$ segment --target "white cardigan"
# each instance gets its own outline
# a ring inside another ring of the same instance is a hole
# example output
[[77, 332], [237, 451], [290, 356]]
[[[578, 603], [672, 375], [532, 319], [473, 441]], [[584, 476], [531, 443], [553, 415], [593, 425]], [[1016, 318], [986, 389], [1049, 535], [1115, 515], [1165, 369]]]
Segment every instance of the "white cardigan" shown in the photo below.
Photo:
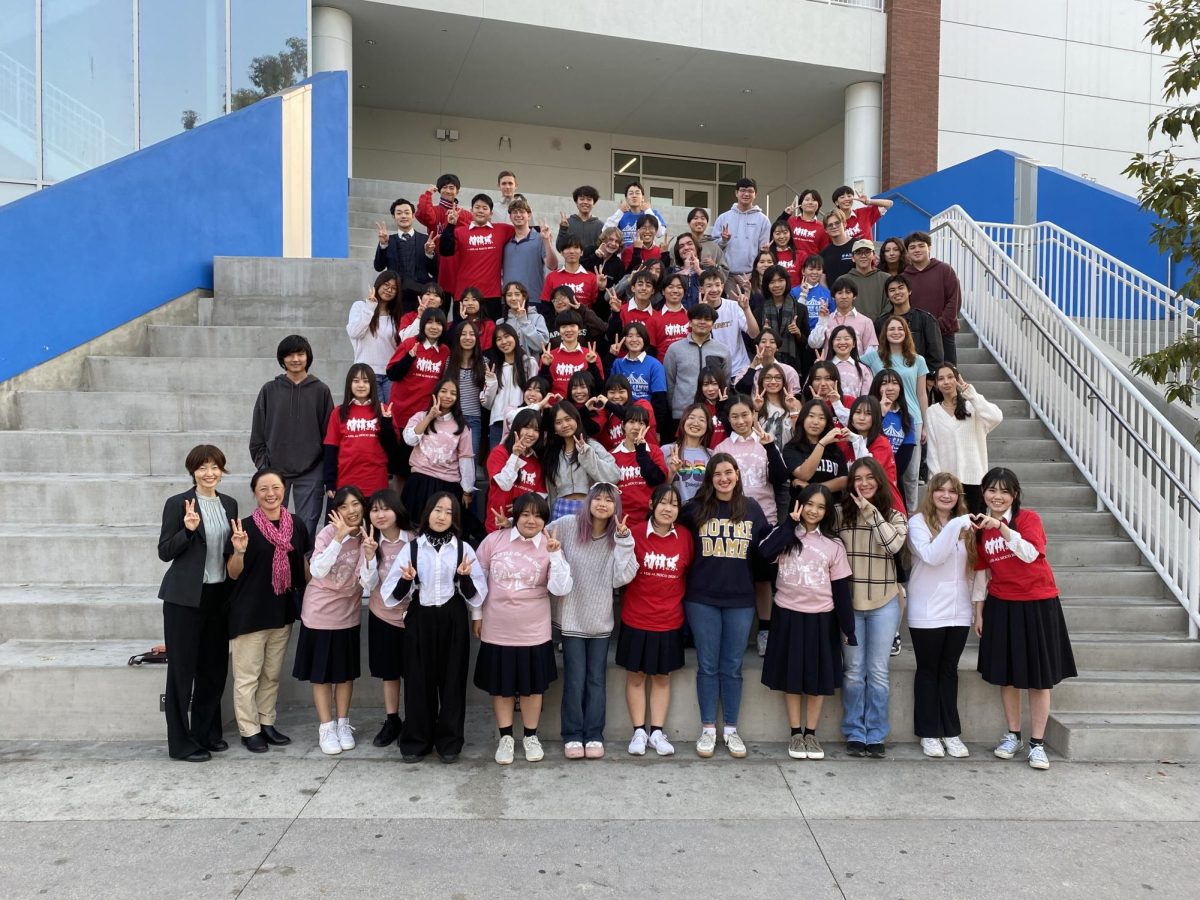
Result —
[[964, 485], [979, 485], [989, 468], [987, 445], [987, 434], [1003, 421], [1003, 415], [999, 408], [977, 392], [969, 385], [963, 394], [970, 416], [964, 420], [958, 420], [940, 403], [930, 405], [926, 413], [924, 426], [926, 435], [925, 452], [929, 473], [948, 472], [955, 475]]
[[951, 626], [971, 626], [972, 619], [971, 591], [976, 575], [967, 571], [967, 550], [962, 538], [963, 529], [970, 529], [970, 518], [967, 514], [953, 519], [934, 538], [923, 515], [918, 513], [909, 520], [908, 542], [912, 552], [912, 567], [907, 588], [907, 620], [910, 628], [939, 628]]

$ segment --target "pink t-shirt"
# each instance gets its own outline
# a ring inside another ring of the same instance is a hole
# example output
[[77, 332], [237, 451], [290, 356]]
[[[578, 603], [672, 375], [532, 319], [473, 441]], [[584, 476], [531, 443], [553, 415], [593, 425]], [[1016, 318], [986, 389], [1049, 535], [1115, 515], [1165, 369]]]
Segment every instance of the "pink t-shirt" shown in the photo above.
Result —
[[755, 438], [743, 439], [736, 435], [730, 435], [714, 448], [714, 453], [725, 452], [733, 456], [737, 460], [744, 495], [757, 501], [769, 523], [776, 524], [777, 516], [774, 488], [769, 478], [769, 470], [766, 448]]
[[799, 551], [794, 547], [778, 559], [777, 593], [774, 600], [781, 608], [803, 613], [819, 613], [833, 610], [832, 581], [852, 576], [844, 546], [840, 540], [828, 537], [817, 531], [801, 535], [803, 546]]
[[[459, 459], [463, 457], [474, 457], [469, 426], [459, 434], [455, 434], [456, 424], [449, 415], [438, 418], [420, 437], [419, 443], [413, 448], [410, 458], [411, 470], [451, 483], [460, 483]], [[414, 429], [424, 418], [427, 412], [419, 412], [410, 417], [405, 427]]]
[[489, 534], [478, 548], [477, 559], [487, 579], [488, 591], [482, 610], [481, 641], [500, 646], [536, 646], [551, 640], [551, 606], [549, 596], [550, 557], [545, 548], [545, 539], [541, 538], [537, 543], [519, 536], [513, 540], [514, 529], [506, 528]]
[[[301, 613], [302, 624], [311, 629], [338, 630], [361, 624], [361, 602], [362, 588], [359, 582], [359, 570], [362, 563], [361, 542], [357, 536], [351, 536], [342, 542], [341, 549], [330, 571], [324, 576], [312, 578], [305, 589]], [[318, 556], [332, 543], [335, 527], [327, 524], [318, 534], [314, 545], [313, 556]]]
[[409, 604], [407, 599], [397, 606], [389, 608], [383, 602], [381, 592], [382, 583], [391, 569], [400, 550], [407, 547], [407, 542], [411, 535], [402, 531], [395, 542], [389, 541], [380, 536], [381, 559], [376, 570], [379, 576], [369, 598], [369, 609], [376, 618], [396, 627], [404, 627], [404, 616]]

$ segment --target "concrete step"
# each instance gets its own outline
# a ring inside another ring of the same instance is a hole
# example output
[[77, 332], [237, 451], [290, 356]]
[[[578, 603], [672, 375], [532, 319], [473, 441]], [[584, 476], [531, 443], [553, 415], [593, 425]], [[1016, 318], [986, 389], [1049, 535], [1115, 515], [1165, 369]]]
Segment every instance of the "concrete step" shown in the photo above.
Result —
[[[162, 634], [162, 601], [157, 598], [158, 583], [138, 585], [95, 585], [77, 586], [55, 585], [0, 585], [0, 639], [81, 641], [98, 640], [119, 640], [133, 634]], [[156, 574], [148, 569], [143, 576]]]
[[1107, 565], [1088, 565], [1083, 567], [1057, 566], [1054, 571], [1057, 585], [1063, 600], [1080, 598], [1109, 597], [1139, 599], [1160, 599], [1164, 597], [1164, 585], [1156, 572], [1146, 567], [1130, 567]]
[[1083, 477], [1074, 464], [1068, 461], [1055, 461], [1024, 457], [1018, 454], [1008, 454], [988, 453], [991, 466], [1004, 466], [1012, 469], [1018, 476], [1027, 498], [1032, 496], [1029, 492], [1036, 486], [1052, 486], [1083, 482]]
[[[156, 639], [136, 641], [7, 641], [0, 645], [0, 699], [10, 713], [0, 720], [0, 739], [57, 739], [68, 729], [76, 739], [160, 740], [164, 729], [157, 701], [165, 680], [164, 667], [126, 667], [127, 657], [146, 650]], [[1186, 726], [1199, 735], [1200, 714], [1187, 711], [1118, 716], [1102, 713], [1054, 712], [1048, 739], [1053, 748], [1075, 759], [1110, 759], [1109, 745], [1105, 741], [1075, 740], [1075, 733], [1096, 725], [1111, 729], [1113, 724]], [[761, 661], [751, 650], [744, 659], [744, 684], [740, 731], [751, 741], [784, 741], [788, 737], [782, 697], [760, 685]], [[974, 654], [968, 650], [960, 664], [959, 704], [965, 741], [990, 741], [1004, 729], [998, 692], [973, 674]], [[913, 657], [907, 651], [891, 661], [890, 742], [911, 742]], [[686, 667], [673, 676], [673, 703], [666, 724], [670, 733], [685, 737], [695, 732], [694, 653], [688, 650]], [[1200, 758], [1200, 742], [1175, 748], [1176, 735], [1161, 744], [1152, 733], [1122, 749], [1120, 759], [1153, 760], [1168, 748], [1180, 759]], [[628, 719], [624, 704], [624, 672], [611, 663], [606, 671], [609, 732], [621, 734]], [[309, 685], [290, 677], [295, 638], [282, 668], [279, 704], [282, 709], [309, 709], [312, 700]], [[541, 731], [552, 739], [558, 734], [561, 677], [546, 694]], [[381, 706], [380, 682], [364, 676], [356, 682], [354, 710]], [[467, 687], [468, 718], [490, 717], [490, 703], [481, 691]], [[822, 721], [827, 731], [835, 735], [841, 714], [840, 696], [827, 699]], [[1103, 692], [1105, 679], [1112, 676], [1096, 674], [1096, 692]], [[223, 710], [231, 718], [230, 691], [228, 685]], [[44, 704], [44, 697], [54, 697], [55, 703]]]
[[997, 398], [992, 401], [1001, 411], [1006, 419], [1010, 418], [1027, 417], [1029, 408], [1027, 403], [1024, 399], [1004, 398]]
[[214, 258], [214, 295], [218, 301], [250, 297], [276, 297], [320, 299], [339, 302], [364, 297], [375, 276], [371, 266], [356, 260], [336, 259], [296, 259], [249, 257], [219, 257]]
[[1078, 677], [1065, 680], [1053, 689], [1052, 703], [1055, 714], [1060, 716], [1072, 713], [1102, 713], [1115, 709], [1137, 710], [1143, 713], [1200, 713], [1200, 672], [1142, 671], [1129, 672], [1107, 671], [1081, 671]]
[[[184, 393], [195, 389], [194, 358], [155, 356], [151, 357], [89, 357], [86, 366], [89, 389], [95, 391], [138, 392], [148, 386], [159, 392]], [[253, 357], [221, 357], [218, 364], [207, 369], [204, 382], [207, 392], [244, 392], [250, 389], [257, 391], [261, 385], [277, 377], [282, 371], [272, 352]], [[349, 358], [344, 367], [327, 359], [314, 361], [311, 373], [327, 383], [339, 401], [341, 398], [345, 376], [350, 364]], [[347, 354], [351, 353], [347, 339]]]
[[1188, 617], [1184, 607], [1172, 598], [1146, 598], [1106, 596], [1063, 598], [1064, 613], [1070, 633], [1104, 633], [1127, 634], [1144, 633], [1181, 636], [1187, 632]]
[[1027, 413], [1017, 417], [1010, 417], [1001, 422], [988, 436], [989, 448], [996, 440], [1019, 439], [1044, 440], [1057, 444], [1046, 427], [1040, 420], [1028, 418]]
[[189, 325], [148, 325], [148, 351], [151, 356], [200, 358], [263, 357], [274, 359], [276, 347], [283, 338], [293, 333], [302, 333], [312, 345], [316, 364], [329, 363], [343, 370], [353, 361], [353, 350], [343, 324], [337, 327], [329, 326], [302, 327], [297, 324], [289, 326], [211, 326]]
[[994, 403], [1000, 400], [1023, 399], [1015, 384], [1006, 379], [999, 380], [975, 378], [971, 382], [976, 389], [986, 400]]
[[1000, 365], [994, 362], [969, 362], [960, 359], [958, 366], [961, 375], [967, 382], [976, 385], [981, 382], [1008, 381], [1007, 376]]
[[1046, 735], [1047, 743], [1068, 758], [1113, 761], [1165, 761], [1172, 762], [1200, 759], [1200, 712], [1157, 713], [1129, 712], [1051, 712]]
[[[993, 364], [997, 361], [986, 349], [977, 345], [965, 346], [960, 343], [957, 346], [957, 353], [959, 365], [986, 364]], [[960, 334], [960, 338], [964, 335]]]
[[[112, 585], [141, 584], [161, 576], [166, 567], [156, 555], [160, 527], [132, 526], [77, 525], [70, 529], [71, 545], [70, 552], [56, 554], [52, 576], [55, 582], [70, 585]], [[33, 584], [46, 581], [48, 573], [44, 547], [62, 541], [63, 531], [59, 526], [0, 525], [0, 558], [5, 560], [4, 583]]]
[[248, 430], [259, 385], [245, 384], [243, 393], [193, 393], [150, 391], [79, 392], [63, 391], [19, 392], [16, 397], [19, 420], [22, 424], [44, 425], [49, 422], [60, 424], [65, 430], [194, 431], [226, 431], [243, 424]]
[[[248, 448], [248, 423], [246, 431], [169, 432], [0, 430], [0, 473], [52, 474], [82, 470], [95, 473], [178, 476], [186, 481], [185, 458], [191, 448], [202, 443], [213, 443], [225, 453], [230, 474], [252, 472]], [[36, 446], [36, 453], [29, 450]]]
[[1022, 482], [1023, 502], [1025, 506], [1039, 511], [1043, 508], [1050, 507], [1071, 508], [1083, 510], [1094, 510], [1096, 501], [1095, 491], [1088, 485], [1074, 480], [1070, 483], [1059, 483], [1031, 481], [1028, 476], [1035, 476], [1039, 465], [1031, 462], [1022, 469], [1015, 469]]
[[1069, 534], [1051, 535], [1047, 549], [1047, 558], [1052, 566], [1089, 566], [1094, 564], [1137, 566], [1143, 562], [1142, 552], [1129, 539], [1081, 536]]
[[[57, 475], [12, 475], [0, 480], [0, 521], [21, 521], [31, 508], [56, 510], [55, 520], [63, 524], [80, 525], [103, 522], [108, 526], [157, 526], [161, 524], [162, 506], [166, 498], [189, 488], [192, 482], [184, 471], [171, 476]], [[237, 500], [240, 509], [247, 515], [254, 508], [253, 496], [249, 486], [249, 469], [243, 469], [241, 474], [227, 475], [220, 484], [220, 490]]]
[[333, 299], [304, 297], [276, 296], [261, 297], [241, 296], [233, 298], [221, 296], [213, 303], [212, 324], [219, 326], [230, 325], [258, 325], [299, 327], [308, 328], [314, 326], [340, 326], [345, 328], [351, 304], [365, 297], [366, 293], [354, 293]]
[[1071, 633], [1071, 642], [1077, 665], [1079, 669], [1138, 671], [1142, 670], [1187, 671], [1195, 672], [1200, 669], [1200, 642], [1188, 639], [1186, 635], [1138, 634], [1125, 635], [1089, 632]]
[[1055, 441], [1047, 437], [1018, 437], [996, 436], [1003, 424], [989, 436], [987, 442], [990, 460], [1061, 461], [1065, 462], [1068, 458], [1065, 450]]
[[375, 251], [375, 246], [362, 245], [356, 244], [350, 244], [348, 247], [348, 258], [366, 261], [373, 262]]

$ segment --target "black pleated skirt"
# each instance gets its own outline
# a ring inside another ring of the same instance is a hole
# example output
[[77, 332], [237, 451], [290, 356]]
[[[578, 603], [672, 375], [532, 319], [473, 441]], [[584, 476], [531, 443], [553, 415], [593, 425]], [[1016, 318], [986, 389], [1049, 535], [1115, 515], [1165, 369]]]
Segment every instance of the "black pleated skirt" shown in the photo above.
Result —
[[540, 645], [516, 647], [496, 645], [481, 641], [477, 656], [474, 674], [474, 685], [492, 696], [512, 697], [538, 695], [543, 694], [551, 683], [557, 679], [557, 667], [552, 642], [548, 641]]
[[1077, 672], [1063, 611], [1059, 598], [1034, 601], [1010, 601], [999, 599], [989, 594], [985, 600], [983, 614], [983, 631], [980, 641], [977, 667], [984, 680], [993, 685], [1014, 687], [1022, 689], [1049, 689], [1066, 678], [1075, 677]]
[[317, 684], [335, 684], [356, 680], [361, 675], [360, 656], [360, 624], [346, 629], [327, 630], [323, 629], [310, 629], [301, 622], [292, 675], [299, 680]]
[[761, 681], [768, 688], [789, 693], [831, 697], [842, 684], [843, 669], [841, 637], [834, 612], [804, 613], [774, 605], [772, 612], [767, 649], [763, 664]]
[[445, 481], [420, 472], [413, 472], [408, 477], [402, 490], [402, 501], [415, 522], [421, 518], [427, 502], [436, 494], [443, 491], [450, 493], [461, 510], [461, 499], [463, 492], [461, 485], [456, 482]]
[[379, 618], [372, 613], [368, 613], [368, 643], [370, 676], [387, 681], [400, 680], [403, 676], [405, 628], [396, 626]]
[[685, 663], [683, 627], [666, 631], [648, 631], [622, 623], [618, 635], [615, 659], [617, 665], [631, 672], [639, 672], [649, 675], [666, 675], [683, 668]]

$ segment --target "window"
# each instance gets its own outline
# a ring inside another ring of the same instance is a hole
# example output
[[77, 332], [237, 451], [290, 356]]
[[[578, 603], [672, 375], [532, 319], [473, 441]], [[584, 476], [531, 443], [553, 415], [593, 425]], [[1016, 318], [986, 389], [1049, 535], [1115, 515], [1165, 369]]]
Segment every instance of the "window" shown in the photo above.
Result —
[[734, 183], [746, 173], [745, 162], [714, 160], [614, 150], [612, 155], [613, 199], [619, 201], [623, 198], [626, 187], [635, 180], [642, 183], [651, 199], [656, 202], [708, 208], [714, 218], [717, 210], [727, 208], [734, 203]]
[[139, 7], [139, 43], [140, 139], [143, 147], [218, 117], [225, 113], [225, 0], [142, 0]]
[[301, 0], [231, 0], [231, 109], [239, 109], [305, 79], [308, 75], [307, 4]]
[[29, 0], [0, 0], [0, 20], [4, 25], [0, 32], [0, 122], [5, 123], [4, 138], [0, 143], [0, 179], [35, 180], [37, 175], [36, 92], [35, 54], [35, 4]]

